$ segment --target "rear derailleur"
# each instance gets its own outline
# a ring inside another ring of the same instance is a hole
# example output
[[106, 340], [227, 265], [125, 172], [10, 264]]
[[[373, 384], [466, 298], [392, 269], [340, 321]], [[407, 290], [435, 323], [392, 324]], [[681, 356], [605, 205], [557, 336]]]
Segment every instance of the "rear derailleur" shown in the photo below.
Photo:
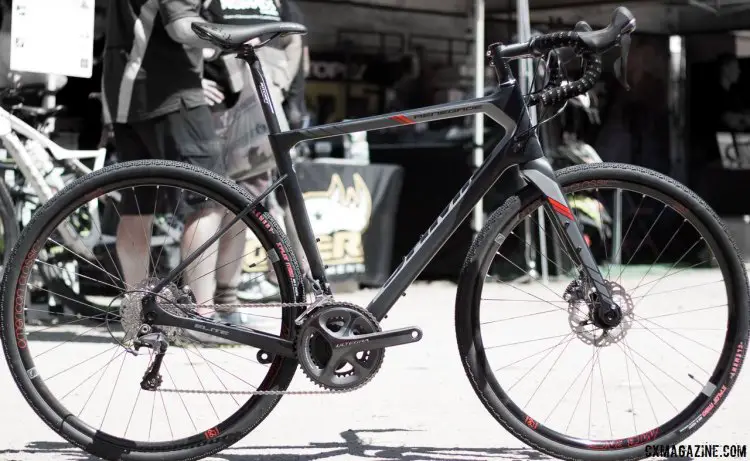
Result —
[[151, 349], [155, 352], [155, 356], [145, 373], [140, 384], [142, 389], [148, 391], [156, 391], [161, 385], [163, 380], [160, 371], [161, 365], [168, 346], [167, 336], [160, 330], [147, 324], [143, 324], [139, 329], [138, 336], [133, 343], [133, 348], [137, 351], [142, 347], [146, 347]]

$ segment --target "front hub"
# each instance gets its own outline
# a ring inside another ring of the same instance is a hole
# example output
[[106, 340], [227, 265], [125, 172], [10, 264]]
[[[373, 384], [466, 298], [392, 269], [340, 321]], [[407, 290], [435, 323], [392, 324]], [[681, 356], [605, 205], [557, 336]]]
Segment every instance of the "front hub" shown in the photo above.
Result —
[[605, 329], [610, 329], [618, 326], [622, 319], [622, 311], [619, 305], [613, 301], [611, 305], [606, 305], [602, 304], [599, 298], [596, 294], [592, 294], [591, 309], [591, 317], [593, 322], [597, 327]]
[[600, 347], [608, 346], [623, 339], [632, 325], [634, 315], [632, 299], [621, 285], [610, 281], [605, 282], [612, 296], [613, 305], [614, 309], [607, 309], [599, 303], [592, 288], [581, 279], [577, 279], [567, 286], [563, 298], [568, 302], [569, 326], [573, 332], [582, 342]]

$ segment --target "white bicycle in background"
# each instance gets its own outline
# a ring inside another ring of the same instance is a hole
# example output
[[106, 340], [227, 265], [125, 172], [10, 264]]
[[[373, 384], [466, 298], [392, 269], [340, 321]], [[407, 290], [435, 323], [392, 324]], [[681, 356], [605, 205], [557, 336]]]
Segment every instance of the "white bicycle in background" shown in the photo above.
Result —
[[[107, 147], [94, 150], [78, 150], [68, 149], [51, 140], [54, 118], [65, 109], [61, 106], [47, 108], [25, 105], [24, 100], [30, 97], [36, 99], [50, 93], [41, 86], [17, 87], [0, 92], [0, 162], [3, 178], [0, 188], [0, 221], [2, 225], [2, 260], [4, 268], [9, 249], [15, 242], [21, 229], [30, 219], [33, 213], [69, 182], [105, 166], [108, 153]], [[35, 309], [27, 320], [33, 323], [46, 322], [56, 323], [65, 306], [76, 315], [91, 317], [100, 315], [118, 308], [98, 285], [96, 290], [87, 289], [86, 285], [99, 279], [103, 269], [110, 273], [120, 273], [114, 248], [117, 220], [116, 208], [104, 200], [118, 200], [116, 196], [92, 202], [58, 227], [56, 233], [58, 248], [39, 255], [40, 267], [36, 272], [34, 285], [38, 295], [32, 299], [33, 304], [48, 302], [50, 309]], [[179, 242], [182, 232], [182, 221], [176, 216], [157, 215], [155, 226], [158, 230], [152, 242], [156, 252], [165, 247], [162, 258], [166, 265], [176, 265], [175, 255], [179, 257]], [[65, 247], [88, 259], [70, 257]]]

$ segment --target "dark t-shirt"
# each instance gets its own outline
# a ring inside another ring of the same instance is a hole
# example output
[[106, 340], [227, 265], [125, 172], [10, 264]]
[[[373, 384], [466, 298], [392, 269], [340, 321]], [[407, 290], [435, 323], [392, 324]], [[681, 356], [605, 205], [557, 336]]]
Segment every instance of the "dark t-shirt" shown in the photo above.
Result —
[[105, 98], [108, 118], [113, 122], [125, 123], [145, 120], [177, 111], [182, 107], [191, 108], [207, 104], [201, 87], [202, 61], [202, 49], [185, 46], [172, 40], [167, 33], [165, 26], [181, 18], [199, 16], [201, 9], [201, 0], [119, 0], [110, 2], [108, 14], [105, 49], [103, 63], [103, 94]]
[[[302, 15], [298, 7], [288, 0], [281, 0], [281, 8], [277, 8], [275, 0], [212, 0], [202, 15], [208, 21], [223, 24], [236, 24], [247, 25], [283, 21], [298, 22], [303, 23]], [[222, 65], [217, 61], [207, 61], [205, 65], [204, 76], [216, 82], [225, 90], [228, 86], [228, 78]], [[289, 94], [304, 91], [304, 75], [300, 70], [292, 83]], [[238, 94], [225, 94], [225, 104], [214, 107], [217, 111], [225, 106], [232, 107], [237, 100]], [[283, 41], [276, 39], [265, 45], [276, 48], [283, 49]]]

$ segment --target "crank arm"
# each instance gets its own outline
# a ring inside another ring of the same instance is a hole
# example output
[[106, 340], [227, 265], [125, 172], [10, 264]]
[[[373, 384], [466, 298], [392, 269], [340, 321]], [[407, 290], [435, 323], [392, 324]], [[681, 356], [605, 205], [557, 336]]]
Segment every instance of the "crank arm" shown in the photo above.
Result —
[[252, 329], [193, 318], [176, 316], [160, 308], [159, 304], [152, 298], [144, 301], [144, 312], [146, 320], [153, 325], [170, 326], [199, 332], [228, 339], [237, 343], [257, 348], [272, 354], [290, 358], [296, 358], [293, 342], [279, 337], [275, 335]]
[[417, 342], [422, 339], [422, 331], [415, 327], [410, 327], [382, 332], [353, 336], [354, 337], [340, 338], [330, 337], [329, 340], [333, 349], [347, 348], [347, 353], [355, 353], [363, 351], [378, 349]]

